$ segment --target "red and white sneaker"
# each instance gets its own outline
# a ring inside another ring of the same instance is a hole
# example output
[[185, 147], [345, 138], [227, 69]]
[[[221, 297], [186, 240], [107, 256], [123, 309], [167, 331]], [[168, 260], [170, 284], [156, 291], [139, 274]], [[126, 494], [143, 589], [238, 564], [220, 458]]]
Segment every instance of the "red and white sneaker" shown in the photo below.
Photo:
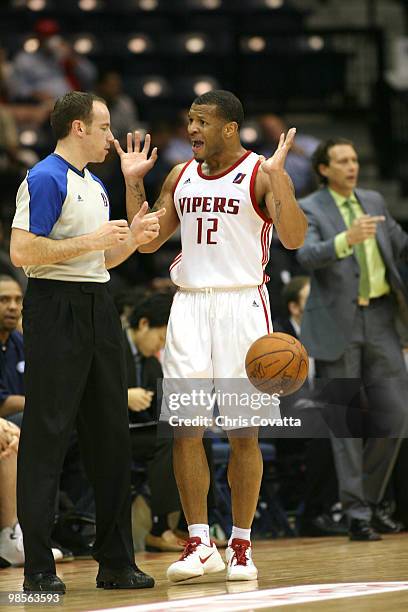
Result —
[[252, 550], [250, 541], [237, 538], [234, 538], [226, 550], [227, 570], [227, 581], [239, 581], [256, 580], [258, 575], [258, 571], [252, 560]]
[[219, 572], [225, 569], [225, 565], [223, 560], [214, 543], [209, 546], [201, 542], [201, 538], [197, 537], [191, 537], [186, 541], [184, 550], [179, 560], [171, 564], [167, 571], [167, 576], [170, 581], [175, 582], [186, 580], [193, 577], [198, 577], [204, 574]]

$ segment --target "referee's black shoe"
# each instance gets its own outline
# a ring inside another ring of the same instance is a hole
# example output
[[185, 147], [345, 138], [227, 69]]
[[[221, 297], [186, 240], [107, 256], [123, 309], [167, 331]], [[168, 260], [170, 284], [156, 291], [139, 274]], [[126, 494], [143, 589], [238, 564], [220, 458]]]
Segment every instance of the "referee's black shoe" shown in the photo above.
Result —
[[142, 571], [136, 566], [119, 569], [111, 569], [101, 566], [99, 569], [96, 579], [96, 587], [110, 590], [111, 589], [133, 589], [152, 588], [155, 583], [153, 578]]
[[65, 594], [66, 590], [66, 587], [59, 577], [54, 574], [42, 573], [31, 574], [25, 575], [23, 586], [23, 592], [37, 592], [56, 593]]

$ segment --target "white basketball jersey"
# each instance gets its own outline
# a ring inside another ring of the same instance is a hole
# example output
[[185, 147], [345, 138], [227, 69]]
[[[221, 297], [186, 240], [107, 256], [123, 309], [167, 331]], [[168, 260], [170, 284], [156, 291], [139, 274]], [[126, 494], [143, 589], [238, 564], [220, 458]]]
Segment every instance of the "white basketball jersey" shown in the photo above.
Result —
[[201, 172], [201, 164], [193, 159], [186, 163], [180, 173], [174, 191], [174, 203], [180, 220], [182, 251], [174, 260], [170, 267], [171, 280], [177, 285], [183, 288], [224, 288], [258, 286], [266, 281], [264, 270], [269, 258], [269, 251], [272, 234], [272, 223], [260, 209], [255, 197], [255, 179], [260, 163], [259, 156], [248, 150], [232, 167], [218, 175], [206, 176]]

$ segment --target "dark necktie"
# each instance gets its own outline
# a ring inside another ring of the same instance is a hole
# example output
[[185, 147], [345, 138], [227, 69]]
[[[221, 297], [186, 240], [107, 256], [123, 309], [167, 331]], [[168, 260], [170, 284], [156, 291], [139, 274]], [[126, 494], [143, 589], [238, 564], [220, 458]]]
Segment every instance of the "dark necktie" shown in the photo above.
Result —
[[136, 386], [141, 388], [142, 384], [142, 366], [141, 357], [140, 353], [134, 353], [134, 359], [136, 375]]

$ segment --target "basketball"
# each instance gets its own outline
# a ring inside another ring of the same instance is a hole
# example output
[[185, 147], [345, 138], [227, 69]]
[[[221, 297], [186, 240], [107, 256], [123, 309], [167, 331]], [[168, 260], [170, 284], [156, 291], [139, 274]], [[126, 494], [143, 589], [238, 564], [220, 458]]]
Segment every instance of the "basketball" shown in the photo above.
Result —
[[245, 361], [245, 367], [249, 380], [259, 391], [271, 394], [276, 393], [282, 396], [287, 396], [297, 391], [304, 383], [308, 374], [308, 354], [303, 345], [294, 337], [288, 334], [277, 332], [260, 337], [252, 344], [247, 353]]

